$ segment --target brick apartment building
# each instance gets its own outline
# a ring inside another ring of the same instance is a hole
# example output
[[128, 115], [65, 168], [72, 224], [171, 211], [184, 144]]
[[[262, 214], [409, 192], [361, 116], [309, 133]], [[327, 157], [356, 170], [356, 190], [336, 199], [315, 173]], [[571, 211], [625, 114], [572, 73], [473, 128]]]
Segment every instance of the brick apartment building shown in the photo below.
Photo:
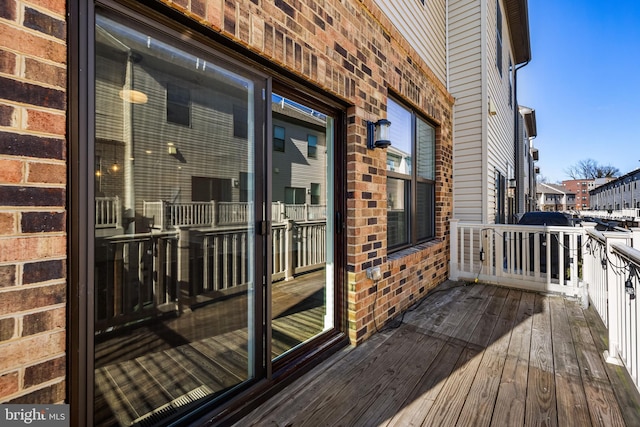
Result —
[[586, 210], [590, 208], [589, 191], [594, 188], [594, 179], [580, 179], [578, 180], [566, 180], [562, 181], [562, 185], [566, 190], [569, 193], [575, 194], [575, 205], [577, 210]]
[[[0, 403], [70, 403], [73, 425], [102, 425], [177, 421], [198, 423], [239, 414], [245, 404], [278, 387], [344, 344], [357, 345], [448, 277], [448, 222], [452, 214], [452, 107], [454, 99], [426, 62], [397, 31], [373, 0], [282, 1], [160, 0], [128, 1], [4, 0], [0, 6]], [[367, 146], [368, 122], [391, 118], [390, 141], [400, 153]], [[393, 153], [400, 162], [388, 174]], [[400, 163], [411, 155], [414, 166]]]

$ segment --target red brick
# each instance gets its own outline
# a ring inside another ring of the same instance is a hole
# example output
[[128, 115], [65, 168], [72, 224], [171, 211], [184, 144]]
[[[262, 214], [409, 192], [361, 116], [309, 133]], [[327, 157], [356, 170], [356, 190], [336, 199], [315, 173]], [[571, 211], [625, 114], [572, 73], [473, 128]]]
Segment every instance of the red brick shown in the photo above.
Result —
[[55, 236], [49, 237], [36, 236], [32, 237], [7, 239], [0, 239], [0, 262], [10, 262], [35, 260], [50, 257], [62, 257], [66, 255], [66, 238], [63, 236]]
[[32, 58], [25, 58], [25, 76], [28, 80], [44, 83], [58, 87], [65, 88], [67, 75], [65, 68], [41, 62]]
[[50, 310], [31, 314], [23, 316], [23, 331], [22, 335], [23, 337], [57, 329], [61, 329], [65, 327], [65, 317], [66, 313], [65, 308], [58, 308], [60, 309]]
[[63, 402], [65, 398], [65, 382], [60, 382], [40, 389], [36, 389], [24, 395], [7, 402], [7, 403], [12, 404], [53, 404]]
[[32, 366], [26, 368], [24, 376], [24, 387], [27, 388], [39, 384], [50, 381], [54, 379], [64, 377], [65, 375], [66, 361], [65, 357], [61, 357], [51, 360]]
[[62, 42], [56, 42], [6, 24], [0, 21], [0, 46], [28, 55], [45, 59], [62, 64], [66, 64], [67, 54], [66, 45]]
[[0, 104], [0, 126], [6, 126], [8, 127], [13, 125], [14, 119], [14, 114], [15, 108], [9, 105], [4, 105]]
[[45, 358], [49, 358], [53, 355], [62, 355], [65, 350], [65, 334], [62, 330], [51, 334], [42, 334], [32, 336], [0, 345], [0, 371], [4, 371], [13, 367], [33, 364], [34, 363]]
[[16, 286], [16, 265], [6, 265], [4, 266], [0, 266], [0, 288], [7, 287]]
[[2, 294], [3, 300], [3, 305], [0, 305], [0, 315], [6, 315], [15, 312], [26, 311], [59, 304], [66, 302], [66, 290], [64, 285], [58, 284], [29, 288], [13, 288], [6, 291]]
[[0, 184], [4, 184], [8, 183], [13, 184], [21, 183], [24, 178], [24, 161], [12, 160], [0, 159]]
[[14, 337], [15, 333], [16, 318], [6, 318], [4, 319], [0, 319], [0, 342], [8, 340]]
[[55, 13], [60, 17], [64, 17], [66, 12], [67, 0], [29, 0], [29, 4], [43, 8]]
[[27, 182], [32, 183], [41, 183], [62, 184], [66, 182], [66, 174], [67, 170], [66, 165], [62, 164], [34, 163], [28, 163], [28, 175]]
[[0, 72], [7, 74], [15, 74], [16, 70], [16, 56], [14, 53], [3, 50], [0, 49]]
[[31, 131], [35, 131], [64, 136], [66, 132], [66, 118], [64, 114], [56, 114], [44, 111], [27, 109], [27, 129]]
[[0, 186], [0, 206], [28, 206], [61, 207], [65, 205], [65, 193], [64, 189], [58, 188], [29, 187], [15, 186], [8, 186], [4, 187]]
[[0, 212], [0, 235], [6, 235], [15, 234], [16, 230], [15, 225], [16, 227], [16, 216], [12, 213]]
[[8, 396], [15, 393], [19, 390], [19, 375], [17, 371], [13, 371], [0, 376], [0, 401], [3, 401], [3, 397]]
[[17, 6], [15, 0], [0, 0], [0, 18], [2, 18], [15, 21], [17, 16]]

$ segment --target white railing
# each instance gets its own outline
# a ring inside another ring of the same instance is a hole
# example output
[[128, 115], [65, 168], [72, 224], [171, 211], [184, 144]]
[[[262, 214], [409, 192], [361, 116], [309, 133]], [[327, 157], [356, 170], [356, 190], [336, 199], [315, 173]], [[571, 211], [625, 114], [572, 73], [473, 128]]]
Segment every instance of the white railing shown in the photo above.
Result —
[[121, 209], [121, 205], [119, 197], [95, 197], [95, 227], [100, 229], [111, 228], [118, 228], [122, 227]]
[[640, 390], [640, 370], [639, 317], [640, 303], [637, 297], [640, 275], [640, 232], [637, 228], [625, 233], [617, 232], [601, 233], [590, 228], [587, 232], [588, 238], [585, 245], [585, 281], [588, 285], [589, 300], [597, 311], [608, 330], [608, 340], [609, 346], [607, 351], [608, 361], [614, 362], [621, 361], [638, 389]]
[[[247, 202], [219, 202], [215, 201], [207, 202], [172, 203], [165, 201], [143, 201], [143, 216], [149, 220], [153, 229], [166, 230], [187, 227], [203, 227], [236, 226], [248, 223], [252, 216], [253, 203]], [[273, 223], [285, 223], [289, 220], [298, 221], [309, 221], [326, 220], [326, 205], [294, 204], [285, 204], [281, 202], [272, 202], [272, 215]]]
[[630, 208], [625, 209], [613, 210], [589, 210], [579, 211], [579, 214], [584, 217], [588, 217], [604, 219], [615, 220], [635, 220], [637, 221], [640, 217], [640, 209]]
[[96, 250], [95, 285], [96, 308], [95, 312], [96, 330], [100, 332], [109, 330], [115, 326], [129, 323], [142, 319], [150, 318], [169, 311], [175, 311], [178, 294], [177, 265], [177, 237], [175, 233], [161, 233], [153, 234], [146, 233], [134, 235], [111, 237], [97, 240]]
[[[146, 233], [98, 238], [96, 242], [96, 319], [97, 331], [102, 332], [144, 319], [149, 319], [169, 311], [179, 313], [183, 307], [203, 303], [246, 290], [251, 280], [251, 266], [247, 254], [254, 248], [247, 227], [229, 227], [217, 229], [208, 227], [185, 227], [170, 231]], [[326, 261], [326, 221], [297, 222], [290, 220], [281, 224], [274, 224], [272, 228], [273, 281], [293, 279], [297, 275], [321, 268]]]
[[580, 294], [579, 283], [580, 242], [585, 230], [579, 227], [554, 227], [522, 225], [490, 225], [461, 223], [456, 220], [451, 220], [451, 242], [450, 275], [452, 279], [474, 280], [537, 291], [556, 292], [568, 295], [576, 295]]
[[289, 221], [284, 224], [274, 224], [272, 228], [273, 255], [272, 260], [272, 280], [289, 280], [299, 274], [320, 268], [326, 262], [326, 221], [299, 223]]

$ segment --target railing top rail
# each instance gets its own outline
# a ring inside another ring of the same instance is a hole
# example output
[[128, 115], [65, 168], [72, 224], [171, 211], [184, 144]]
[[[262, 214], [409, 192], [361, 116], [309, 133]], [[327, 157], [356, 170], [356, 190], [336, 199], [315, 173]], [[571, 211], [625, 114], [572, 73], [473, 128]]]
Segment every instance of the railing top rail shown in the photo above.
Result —
[[562, 232], [572, 234], [584, 234], [585, 229], [581, 227], [565, 226], [554, 226], [532, 225], [504, 224], [488, 224], [466, 223], [457, 222], [457, 228], [470, 228], [482, 230], [510, 231], [533, 232], [543, 232], [547, 231], [554, 232]]
[[104, 239], [114, 243], [128, 242], [139, 241], [143, 241], [148, 239], [152, 237], [159, 238], [177, 238], [178, 231], [164, 231], [166, 232], [142, 233], [120, 235], [105, 237]]
[[627, 259], [637, 266], [640, 266], [640, 250], [631, 247], [623, 243], [612, 243], [611, 246], [613, 252], [618, 254]]

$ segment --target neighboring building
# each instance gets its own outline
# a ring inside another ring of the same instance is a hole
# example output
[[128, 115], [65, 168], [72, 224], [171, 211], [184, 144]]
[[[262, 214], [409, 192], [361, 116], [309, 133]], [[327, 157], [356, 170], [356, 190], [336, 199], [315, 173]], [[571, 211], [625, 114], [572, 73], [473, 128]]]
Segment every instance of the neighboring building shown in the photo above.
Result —
[[[445, 1], [404, 3], [406, 18], [419, 7], [431, 31], [414, 39], [404, 36], [373, 0], [192, 2], [163, 0], [80, 1], [54, 0], [43, 2], [4, 2], [0, 17], [0, 299], [0, 403], [70, 403], [72, 425], [150, 425], [157, 422], [197, 423], [233, 418], [344, 345], [358, 345], [448, 277], [449, 221], [453, 216], [453, 96], [447, 85]], [[456, 119], [462, 165], [458, 170], [461, 219], [492, 221], [506, 213], [506, 180], [513, 171], [514, 64], [525, 63], [529, 56], [526, 0], [499, 2], [452, 2], [449, 14], [452, 40], [463, 34], [466, 43], [452, 42], [451, 87], [460, 98]], [[391, 149], [367, 148], [368, 122], [391, 119]], [[464, 53], [476, 51], [471, 71], [461, 72]], [[462, 11], [471, 12], [474, 29], [463, 33]], [[474, 80], [469, 94], [461, 87], [468, 78]], [[481, 177], [486, 185], [476, 188], [469, 184]], [[476, 11], [489, 18], [477, 23]], [[474, 123], [467, 136], [466, 119]], [[474, 178], [464, 175], [477, 167]]]
[[565, 190], [564, 186], [558, 184], [537, 183], [538, 205], [540, 211], [547, 211], [570, 212], [576, 210], [576, 194]]
[[565, 180], [561, 182], [566, 191], [575, 194], [576, 198], [576, 210], [588, 210], [590, 205], [589, 195], [589, 191], [593, 188], [595, 180], [593, 179], [580, 179], [576, 180]]
[[[531, 59], [529, 36], [528, 7], [526, 0], [449, 0], [448, 16], [449, 50], [449, 89], [456, 100], [454, 110], [454, 217], [462, 221], [481, 223], [499, 223], [512, 222], [518, 209], [514, 193], [508, 191], [508, 182], [516, 177], [516, 157], [519, 152], [521, 133], [513, 128], [521, 123], [516, 96], [517, 71]], [[516, 187], [522, 186], [523, 182], [516, 182]]]
[[637, 185], [640, 180], [640, 169], [636, 169], [618, 178], [599, 178], [599, 185], [589, 191], [590, 206], [591, 210], [615, 210], [617, 211], [625, 209], [640, 209], [640, 186]]
[[518, 144], [518, 161], [516, 165], [516, 192], [517, 214], [519, 218], [526, 212], [538, 210], [536, 194], [537, 194], [537, 182], [535, 162], [539, 160], [539, 154], [538, 149], [534, 147], [533, 141], [537, 136], [537, 125], [536, 121], [535, 110], [523, 106], [519, 106], [520, 118], [520, 125], [519, 126], [521, 138]]
[[[529, 205], [533, 204], [535, 196], [535, 177], [523, 169], [525, 165], [521, 163], [528, 152], [520, 151], [523, 145], [522, 122], [516, 97], [517, 69], [525, 65], [531, 58], [529, 38], [528, 9], [527, 0], [458, 0], [426, 2], [411, 0], [377, 0], [378, 4], [408, 41], [417, 46], [418, 52], [427, 63], [432, 64], [435, 75], [444, 82], [456, 100], [454, 110], [454, 217], [462, 221], [482, 223], [502, 223], [515, 221], [516, 214], [525, 211], [525, 202], [530, 194]], [[528, 130], [535, 133], [535, 116], [530, 115], [527, 120], [533, 119], [533, 128]]]

